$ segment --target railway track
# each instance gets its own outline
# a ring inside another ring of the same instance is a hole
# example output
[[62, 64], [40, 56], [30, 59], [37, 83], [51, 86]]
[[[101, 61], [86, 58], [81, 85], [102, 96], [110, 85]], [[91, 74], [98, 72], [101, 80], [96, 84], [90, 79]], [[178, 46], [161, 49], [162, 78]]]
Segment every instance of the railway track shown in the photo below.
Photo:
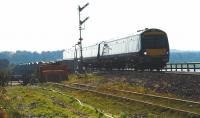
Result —
[[[89, 105], [81, 102], [79, 99], [72, 96], [70, 96], [60, 91], [52, 89], [44, 88], [46, 87], [41, 87], [37, 86], [38, 88], [48, 91], [54, 92], [62, 95], [65, 96], [72, 98], [78, 102], [81, 106], [84, 106], [93, 110], [96, 110], [96, 112], [100, 113], [109, 118], [114, 118], [112, 114], [109, 114], [104, 112]], [[50, 84], [54, 84], [56, 83], [52, 83]], [[117, 115], [116, 117], [118, 117]]]
[[[112, 89], [110, 88], [106, 89], [102, 89], [95, 86], [92, 86], [83, 84], [75, 83], [71, 85], [67, 85], [55, 83], [50, 83], [53, 84], [54, 84], [72, 89], [78, 90], [85, 91], [101, 95], [108, 97], [110, 97], [122, 100], [123, 101], [138, 102], [138, 103], [150, 106], [159, 108], [163, 110], [164, 111], [170, 111], [175, 112], [182, 113], [186, 115], [192, 115], [198, 117], [200, 117], [200, 103], [198, 102], [186, 100], [179, 99], [166, 97], [159, 96], [147, 94], [140, 93], [122, 90]], [[178, 107], [177, 107], [175, 103], [184, 104]], [[163, 102], [173, 104], [171, 105], [167, 104], [163, 104]]]
[[151, 71], [147, 70], [141, 71], [128, 70], [124, 69], [126, 70], [119, 70], [105, 71], [100, 71], [92, 72], [96, 74], [97, 73], [98, 75], [98, 73], [102, 74], [113, 73], [149, 73], [164, 74], [169, 74], [184, 75], [195, 75], [200, 76], [200, 72], [192, 72], [178, 71], [163, 71], [165, 70], [161, 71]]
[[[200, 102], [193, 101], [189, 100], [185, 100], [176, 98], [167, 97], [150, 94], [147, 94], [136, 92], [124, 90], [121, 90], [109, 88], [105, 88], [104, 90], [110, 90], [114, 91], [119, 92], [130, 94], [141, 95], [142, 96], [151, 97], [164, 99], [168, 100], [172, 100], [182, 102], [187, 102], [188, 103], [200, 105]], [[71, 84], [73, 85], [87, 87], [89, 89], [90, 88], [95, 89], [99, 88], [97, 86], [93, 86], [85, 84], [75, 83]]]

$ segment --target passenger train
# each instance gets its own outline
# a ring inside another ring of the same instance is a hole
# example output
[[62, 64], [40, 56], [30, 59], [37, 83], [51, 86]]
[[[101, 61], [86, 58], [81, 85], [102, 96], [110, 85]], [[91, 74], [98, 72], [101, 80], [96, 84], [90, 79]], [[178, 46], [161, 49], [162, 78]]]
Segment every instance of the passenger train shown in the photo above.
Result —
[[[169, 60], [169, 46], [167, 34], [163, 31], [159, 29], [151, 28], [153, 29], [149, 29], [145, 29], [137, 32], [137, 34], [118, 39], [110, 41], [103, 41], [95, 45], [92, 45], [87, 47], [83, 47], [83, 61], [82, 65], [87, 69], [89, 68], [104, 69], [120, 69], [131, 68], [135, 70], [155, 69], [159, 70], [163, 68]], [[73, 49], [65, 50], [63, 54], [63, 59], [66, 60], [73, 60], [80, 57], [80, 48], [76, 48], [78, 49]]]

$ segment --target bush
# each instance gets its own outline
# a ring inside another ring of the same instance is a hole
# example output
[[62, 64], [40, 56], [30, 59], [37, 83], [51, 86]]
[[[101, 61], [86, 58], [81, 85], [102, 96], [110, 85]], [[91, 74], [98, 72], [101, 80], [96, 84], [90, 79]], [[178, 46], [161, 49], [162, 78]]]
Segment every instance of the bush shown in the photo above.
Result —
[[122, 112], [120, 115], [120, 118], [128, 118], [128, 114], [126, 112]]

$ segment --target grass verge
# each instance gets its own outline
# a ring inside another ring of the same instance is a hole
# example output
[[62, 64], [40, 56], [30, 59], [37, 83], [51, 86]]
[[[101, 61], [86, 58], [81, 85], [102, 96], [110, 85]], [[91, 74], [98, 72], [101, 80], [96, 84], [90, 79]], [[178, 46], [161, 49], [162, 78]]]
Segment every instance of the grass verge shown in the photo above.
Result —
[[6, 87], [7, 92], [6, 94], [8, 97], [7, 101], [3, 101], [8, 105], [4, 105], [5, 110], [9, 113], [9, 117], [17, 117], [15, 118], [21, 117], [19, 118], [28, 117], [32, 117], [53, 118], [86, 118], [90, 117], [92, 118], [96, 118], [101, 116], [103, 118], [102, 114], [97, 113], [96, 111], [80, 105], [77, 101], [72, 98], [55, 92], [44, 90], [35, 86], [15, 86], [11, 87]]

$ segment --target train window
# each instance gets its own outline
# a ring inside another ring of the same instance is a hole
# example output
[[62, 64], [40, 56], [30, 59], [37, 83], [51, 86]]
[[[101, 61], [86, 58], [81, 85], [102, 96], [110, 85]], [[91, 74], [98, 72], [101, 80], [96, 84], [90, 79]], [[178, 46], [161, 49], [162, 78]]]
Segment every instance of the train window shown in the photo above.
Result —
[[109, 44], [104, 44], [103, 50], [102, 51], [102, 55], [108, 55], [109, 54], [110, 46], [107, 45]]
[[158, 35], [157, 36], [155, 35], [151, 36], [145, 36], [142, 38], [142, 42], [143, 48], [164, 48], [168, 46], [168, 44], [167, 39], [165, 35], [162, 36]]

